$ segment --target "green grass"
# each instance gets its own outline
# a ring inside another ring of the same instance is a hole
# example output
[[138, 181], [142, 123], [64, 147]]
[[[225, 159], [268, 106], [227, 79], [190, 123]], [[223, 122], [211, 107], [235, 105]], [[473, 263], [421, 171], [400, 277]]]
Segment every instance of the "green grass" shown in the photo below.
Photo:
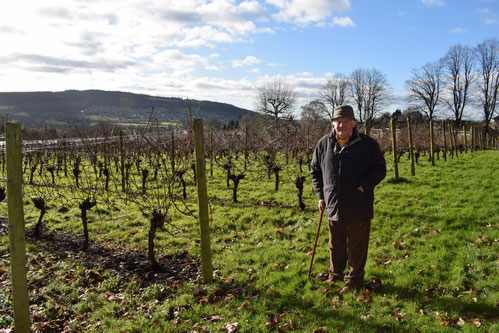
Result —
[[[208, 176], [208, 191], [210, 198], [211, 236], [215, 280], [210, 285], [188, 280], [179, 285], [142, 285], [132, 278], [100, 268], [101, 282], [89, 278], [88, 271], [77, 259], [58, 259], [35, 244], [28, 244], [30, 298], [44, 296], [43, 306], [32, 311], [46, 318], [55, 318], [66, 311], [73, 317], [70, 328], [87, 331], [118, 332], [139, 332], [224, 331], [228, 324], [237, 323], [239, 332], [289, 331], [311, 332], [321, 327], [326, 332], [417, 331], [426, 332], [451, 331], [478, 332], [499, 330], [498, 242], [499, 198], [499, 151], [471, 152], [446, 161], [438, 160], [433, 168], [422, 156], [416, 168], [416, 176], [411, 177], [407, 157], [403, 156], [399, 165], [402, 181], [394, 182], [391, 157], [387, 154], [388, 176], [376, 189], [366, 280], [382, 284], [371, 292], [355, 291], [342, 296], [336, 292], [344, 283], [328, 286], [315, 277], [307, 280], [308, 264], [318, 221], [315, 196], [308, 178], [304, 192], [306, 211], [298, 211], [292, 164], [282, 172], [280, 191], [275, 193], [273, 176], [268, 180], [265, 171], [252, 165], [253, 170], [240, 184], [238, 194], [239, 203], [231, 203], [232, 190], [225, 186], [225, 173], [216, 167], [213, 177]], [[109, 244], [119, 244], [146, 253], [148, 222], [133, 205], [116, 200], [113, 205], [99, 204], [89, 212], [91, 241]], [[157, 255], [186, 253], [199, 259], [199, 227], [195, 219], [170, 210], [175, 228], [170, 230], [175, 236], [160, 231], [156, 240]], [[62, 210], [58, 201], [52, 201], [45, 222], [48, 228], [81, 233], [78, 208], [67, 202]], [[326, 272], [328, 263], [326, 222], [324, 222], [314, 262], [314, 274]], [[188, 183], [188, 207], [196, 208], [196, 192], [192, 178], [185, 176]], [[30, 200], [25, 199], [25, 219], [36, 222], [38, 214]], [[11, 305], [4, 287], [0, 293], [0, 312]], [[0, 239], [0, 257], [6, 257], [8, 241], [5, 236]], [[6, 316], [0, 316], [0, 328], [8, 328], [11, 322]], [[0, 275], [8, 270], [5, 262], [0, 261]], [[0, 215], [6, 216], [6, 203], [0, 207]]]

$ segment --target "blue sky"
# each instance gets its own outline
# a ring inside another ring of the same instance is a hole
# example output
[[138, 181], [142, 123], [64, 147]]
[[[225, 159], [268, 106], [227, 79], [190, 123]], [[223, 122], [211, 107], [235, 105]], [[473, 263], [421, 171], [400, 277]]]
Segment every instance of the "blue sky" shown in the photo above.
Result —
[[295, 110], [298, 115], [301, 106], [318, 97], [319, 90], [335, 73], [348, 74], [358, 68], [376, 68], [387, 76], [392, 96], [388, 111], [406, 107], [404, 85], [413, 70], [442, 57], [452, 45], [459, 43], [473, 47], [486, 39], [499, 37], [499, 0], [248, 0], [242, 1], [220, 0], [44, 0], [2, 1], [0, 10], [0, 91], [60, 91], [68, 89], [93, 89], [116, 90], [163, 96], [219, 101], [254, 110], [256, 87], [278, 75], [294, 85], [299, 97]]

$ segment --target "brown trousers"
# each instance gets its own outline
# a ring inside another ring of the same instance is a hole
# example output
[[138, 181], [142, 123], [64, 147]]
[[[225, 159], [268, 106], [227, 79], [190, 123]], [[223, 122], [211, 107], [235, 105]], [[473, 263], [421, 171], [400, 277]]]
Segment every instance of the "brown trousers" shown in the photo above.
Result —
[[[347, 222], [329, 221], [329, 239], [330, 261], [329, 276], [334, 280], [339, 280], [344, 279], [346, 285], [355, 286], [361, 286], [362, 284], [365, 272], [364, 268], [366, 263], [367, 258], [370, 229], [370, 221], [364, 222]], [[348, 261], [348, 273], [344, 276], [344, 271], [346, 267]]]

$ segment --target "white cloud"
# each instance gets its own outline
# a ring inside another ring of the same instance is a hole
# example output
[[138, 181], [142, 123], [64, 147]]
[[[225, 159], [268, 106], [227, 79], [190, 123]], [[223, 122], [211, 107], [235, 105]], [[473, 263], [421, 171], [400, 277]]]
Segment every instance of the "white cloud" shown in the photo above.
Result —
[[351, 18], [347, 16], [348, 17], [334, 17], [332, 21], [332, 24], [336, 26], [345, 27], [354, 27], [355, 25]]
[[253, 56], [247, 56], [245, 59], [241, 60], [236, 60], [232, 61], [232, 66], [235, 67], [239, 67], [251, 65], [255, 65], [261, 63], [261, 60]]
[[494, 18], [488, 18], [485, 20], [485, 24], [490, 25], [497, 24], [497, 20]]
[[208, 65], [204, 67], [207, 70], [215, 71], [219, 71], [222, 69], [218, 66], [214, 65]]
[[422, 4], [424, 5], [433, 6], [442, 6], [446, 3], [442, 0], [422, 0]]
[[461, 27], [457, 27], [453, 29], [450, 32], [455, 34], [459, 34], [467, 32], [467, 30]]
[[307, 24], [313, 22], [319, 22], [324, 20], [331, 16], [334, 11], [344, 11], [350, 8], [350, 0], [317, 0], [313, 1], [305, 0], [266, 0], [266, 2], [275, 6], [281, 10], [273, 16], [278, 20], [289, 22], [293, 22], [301, 24]]

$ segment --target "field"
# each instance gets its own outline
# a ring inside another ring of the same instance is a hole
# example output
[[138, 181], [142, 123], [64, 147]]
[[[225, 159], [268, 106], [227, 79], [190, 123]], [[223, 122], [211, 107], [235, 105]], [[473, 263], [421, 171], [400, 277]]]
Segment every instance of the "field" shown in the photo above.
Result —
[[[331, 285], [324, 283], [328, 263], [327, 224], [323, 223], [314, 262], [312, 279], [306, 278], [319, 215], [306, 165], [302, 174], [306, 176], [303, 198], [307, 208], [299, 210], [295, 184], [297, 165], [282, 169], [279, 191], [275, 190], [274, 178], [260, 172], [249, 173], [239, 184], [237, 204], [232, 201], [233, 190], [227, 187], [224, 169], [216, 166], [208, 180], [214, 282], [202, 284], [200, 274], [199, 226], [195, 218], [170, 207], [164, 231], [157, 232], [155, 240], [156, 257], [163, 270], [150, 270], [147, 259], [149, 221], [131, 201], [111, 196], [88, 211], [90, 244], [87, 251], [81, 251], [82, 235], [81, 213], [75, 201], [50, 198], [41, 237], [33, 237], [33, 227], [40, 214], [29, 197], [35, 194], [28, 189], [24, 200], [27, 225], [28, 278], [33, 330], [43, 332], [61, 331], [142, 332], [261, 332], [269, 331], [339, 332], [433, 332], [438, 331], [499, 332], [498, 238], [499, 203], [499, 151], [479, 151], [437, 161], [433, 168], [424, 156], [419, 159], [415, 176], [411, 176], [407, 154], [401, 157], [399, 165], [401, 180], [394, 182], [391, 155], [387, 154], [387, 178], [376, 188], [375, 215], [372, 225], [365, 288], [340, 295], [342, 282]], [[9, 257], [6, 221], [2, 218], [0, 228], [0, 329], [8, 330], [13, 323], [10, 290]], [[196, 210], [196, 191], [193, 178], [186, 172], [186, 203], [180, 210]], [[6, 202], [0, 205], [0, 216], [7, 216]]]

